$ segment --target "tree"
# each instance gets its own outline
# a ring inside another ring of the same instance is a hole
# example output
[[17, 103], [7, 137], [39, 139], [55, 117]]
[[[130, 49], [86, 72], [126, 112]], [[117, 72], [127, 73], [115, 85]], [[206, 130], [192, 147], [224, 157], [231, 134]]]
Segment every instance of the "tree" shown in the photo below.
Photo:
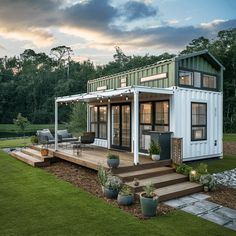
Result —
[[12, 120], [14, 121], [13, 122], [17, 127], [20, 132], [23, 133], [23, 138], [25, 135], [25, 131], [26, 127], [30, 125], [30, 123], [27, 118], [22, 116], [21, 113], [18, 113], [17, 118]]

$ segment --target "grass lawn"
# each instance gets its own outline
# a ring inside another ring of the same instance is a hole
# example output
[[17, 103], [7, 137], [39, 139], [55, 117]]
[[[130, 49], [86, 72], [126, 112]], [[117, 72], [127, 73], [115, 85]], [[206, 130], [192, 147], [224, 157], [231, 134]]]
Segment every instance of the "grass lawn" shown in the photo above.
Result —
[[0, 148], [4, 148], [19, 147], [26, 146], [31, 144], [30, 139], [31, 138], [24, 138], [26, 139], [20, 138], [16, 138], [18, 139], [4, 140], [0, 140]]
[[209, 173], [213, 173], [220, 172], [231, 169], [236, 168], [236, 155], [224, 155], [224, 156], [223, 160], [217, 159], [212, 159], [204, 160], [189, 162], [185, 163], [191, 166], [196, 167], [200, 163], [202, 162], [207, 164], [208, 165], [208, 169]]
[[96, 197], [70, 184], [51, 175], [43, 170], [28, 166], [0, 151], [0, 235], [19, 235], [23, 236], [34, 235], [113, 235], [144, 235], [181, 236], [188, 235], [195, 236], [204, 235], [211, 236], [235, 235], [235, 232], [210, 222], [180, 211], [177, 211], [169, 215], [159, 217], [149, 220], [140, 220]]
[[223, 138], [225, 142], [226, 141], [235, 141], [236, 143], [236, 134], [234, 133], [230, 134], [224, 134]]

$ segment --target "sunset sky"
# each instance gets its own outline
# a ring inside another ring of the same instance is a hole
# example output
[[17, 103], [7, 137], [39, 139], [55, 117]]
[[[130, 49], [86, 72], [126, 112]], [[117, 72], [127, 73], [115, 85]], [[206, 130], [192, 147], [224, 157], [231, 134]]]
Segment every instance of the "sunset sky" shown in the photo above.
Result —
[[177, 53], [188, 43], [193, 39], [198, 37], [203, 36], [213, 39], [219, 30], [236, 27], [236, 0], [134, 0], [106, 0], [13, 0], [0, 0], [0, 57], [18, 55], [28, 48], [31, 48], [37, 52], [44, 52], [49, 53], [51, 48], [61, 45], [70, 46], [74, 52], [73, 56], [75, 60], [89, 59], [93, 61], [97, 64], [103, 64], [112, 59], [114, 52], [114, 46], [118, 44], [127, 55], [143, 55], [147, 53], [156, 55], [164, 52]]

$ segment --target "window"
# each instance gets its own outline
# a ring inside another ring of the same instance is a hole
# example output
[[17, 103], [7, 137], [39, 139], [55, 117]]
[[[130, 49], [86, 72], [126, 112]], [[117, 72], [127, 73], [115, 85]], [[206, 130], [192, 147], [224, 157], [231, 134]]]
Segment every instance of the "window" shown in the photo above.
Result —
[[155, 105], [155, 130], [160, 132], [164, 132], [169, 131], [169, 102], [167, 101], [163, 101], [161, 102], [156, 102]]
[[191, 113], [192, 111], [191, 123], [192, 127], [191, 128], [191, 140], [193, 141], [202, 140], [206, 140], [207, 138], [207, 104], [205, 103], [198, 103], [192, 102], [191, 105]]
[[95, 137], [97, 138], [106, 139], [107, 137], [107, 107], [105, 106], [93, 106], [95, 107], [91, 107], [90, 112], [90, 130], [91, 132], [95, 132]]
[[203, 74], [203, 87], [206, 88], [216, 89], [217, 88], [216, 83], [216, 76], [214, 76]]
[[201, 88], [201, 73], [197, 72], [194, 72], [194, 87], [199, 88]]
[[179, 71], [179, 84], [182, 85], [189, 86], [193, 86], [193, 72], [185, 71]]

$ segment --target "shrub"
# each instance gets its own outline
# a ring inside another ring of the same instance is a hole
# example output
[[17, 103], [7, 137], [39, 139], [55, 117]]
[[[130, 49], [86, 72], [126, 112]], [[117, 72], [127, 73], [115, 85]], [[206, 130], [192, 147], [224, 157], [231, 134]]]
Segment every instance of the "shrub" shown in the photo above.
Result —
[[38, 144], [39, 141], [37, 136], [32, 136], [31, 139], [31, 143], [36, 144]]
[[119, 193], [119, 194], [123, 196], [132, 196], [133, 195], [133, 191], [132, 190], [129, 186], [125, 185], [124, 184]]
[[200, 163], [197, 167], [196, 170], [199, 175], [205, 175], [209, 172], [208, 171], [207, 169], [208, 165], [204, 163]]
[[146, 197], [151, 198], [153, 198], [155, 195], [154, 191], [155, 189], [154, 185], [151, 183], [149, 184], [145, 186], [144, 185], [144, 189], [143, 187]]
[[119, 159], [119, 155], [114, 154], [110, 153], [107, 155], [107, 159]]
[[158, 141], [157, 143], [152, 140], [149, 147], [149, 151], [150, 155], [159, 155], [161, 151], [161, 149]]
[[177, 173], [183, 174], [187, 176], [188, 176], [190, 172], [193, 168], [189, 166], [186, 164], [179, 164], [181, 165], [177, 165], [176, 170]]
[[100, 164], [98, 168], [98, 174], [97, 172], [98, 178], [99, 183], [103, 186], [105, 186], [106, 182], [107, 182], [108, 176], [112, 175], [111, 174], [110, 171], [108, 171], [102, 167]]
[[208, 175], [202, 175], [200, 178], [200, 183], [203, 185], [208, 187], [209, 191], [213, 191], [216, 190], [217, 186], [217, 184], [216, 180], [214, 176], [210, 174], [206, 174]]
[[116, 176], [108, 175], [107, 180], [105, 184], [105, 187], [113, 190], [120, 190], [121, 186], [122, 186], [122, 182], [120, 178]]

